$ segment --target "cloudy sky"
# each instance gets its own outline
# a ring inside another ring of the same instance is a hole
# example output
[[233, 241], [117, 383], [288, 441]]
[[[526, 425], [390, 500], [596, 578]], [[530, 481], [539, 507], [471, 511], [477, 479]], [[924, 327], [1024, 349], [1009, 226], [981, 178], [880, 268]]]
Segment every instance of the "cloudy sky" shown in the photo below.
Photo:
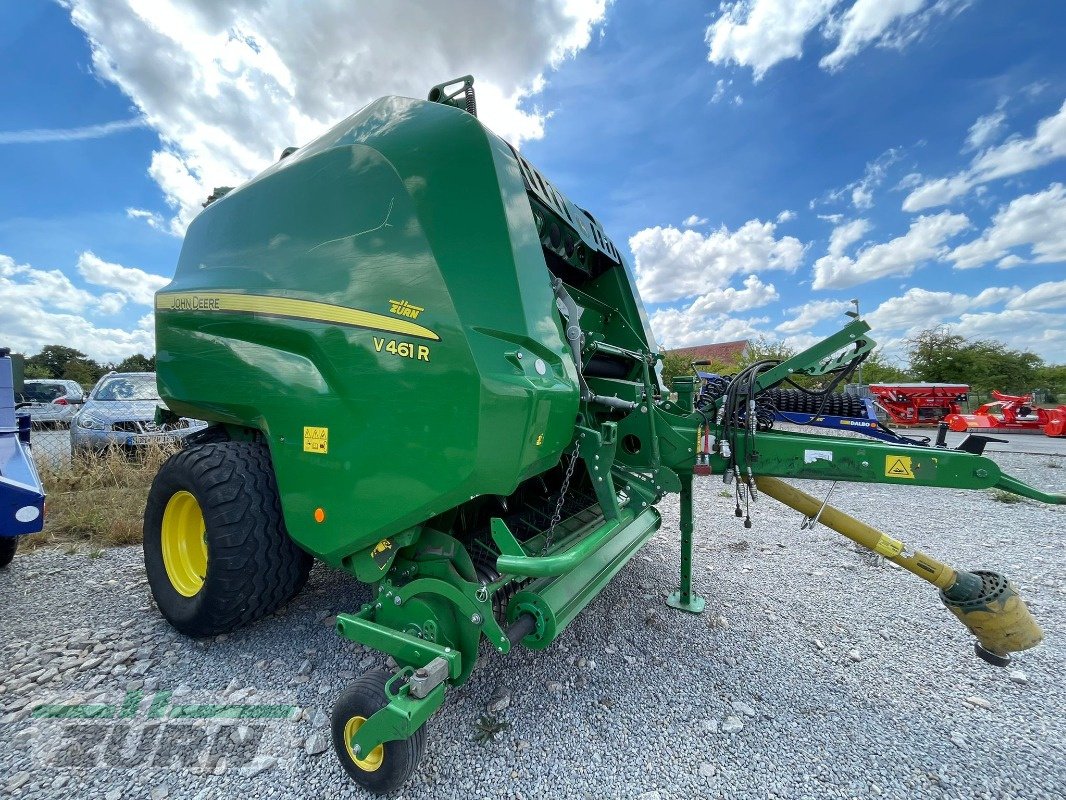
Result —
[[475, 73], [481, 119], [514, 144], [576, 202], [595, 212], [619, 246], [626, 243], [658, 339], [668, 347], [762, 335], [803, 345], [838, 328], [852, 297], [891, 349], [910, 333], [943, 322], [967, 337], [995, 338], [1066, 363], [1066, 6], [1054, 2], [975, 0], [613, 0], [397, 0], [389, 3], [277, 0], [27, 0], [6, 8], [0, 41], [0, 263], [0, 344], [33, 353], [47, 343], [67, 343], [105, 361], [154, 350], [150, 303], [173, 269], [184, 230], [213, 186], [237, 184], [270, 164], [285, 145], [305, 143], [378, 95], [423, 96], [430, 85], [467, 72]]

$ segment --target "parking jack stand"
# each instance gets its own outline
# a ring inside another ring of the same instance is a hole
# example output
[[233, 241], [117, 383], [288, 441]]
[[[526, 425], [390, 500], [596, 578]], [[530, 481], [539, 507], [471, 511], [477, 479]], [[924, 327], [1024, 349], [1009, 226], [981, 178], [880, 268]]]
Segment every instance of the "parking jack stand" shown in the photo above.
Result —
[[693, 523], [692, 473], [678, 475], [681, 483], [680, 502], [680, 520], [681, 542], [680, 569], [680, 588], [665, 600], [670, 607], [696, 614], [702, 613], [705, 607], [705, 599], [692, 593], [691, 581], [692, 563], [692, 545]]

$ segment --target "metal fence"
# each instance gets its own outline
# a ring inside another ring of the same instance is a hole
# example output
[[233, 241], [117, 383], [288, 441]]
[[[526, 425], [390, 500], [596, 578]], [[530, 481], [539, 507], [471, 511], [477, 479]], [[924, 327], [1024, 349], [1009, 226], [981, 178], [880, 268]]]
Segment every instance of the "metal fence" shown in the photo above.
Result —
[[112, 401], [87, 407], [75, 406], [69, 411], [57, 415], [53, 409], [48, 409], [43, 413], [35, 414], [33, 408], [20, 408], [16, 413], [31, 418], [31, 449], [38, 465], [44, 473], [55, 472], [75, 462], [81, 457], [115, 448], [132, 456], [147, 447], [177, 447], [186, 436], [202, 428], [206, 424], [201, 421], [182, 418], [169, 422], [159, 422], [156, 418], [156, 402], [142, 401]]

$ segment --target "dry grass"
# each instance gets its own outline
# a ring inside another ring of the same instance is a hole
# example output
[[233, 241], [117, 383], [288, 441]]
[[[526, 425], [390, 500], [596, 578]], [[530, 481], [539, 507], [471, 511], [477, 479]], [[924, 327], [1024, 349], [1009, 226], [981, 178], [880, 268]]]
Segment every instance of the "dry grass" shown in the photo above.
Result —
[[60, 465], [38, 464], [47, 495], [44, 531], [22, 540], [26, 549], [48, 545], [63, 545], [71, 553], [83, 549], [91, 555], [99, 555], [101, 547], [137, 543], [141, 541], [144, 508], [151, 482], [162, 464], [178, 448], [158, 444], [146, 445], [130, 455], [117, 447], [101, 453], [78, 454], [70, 462]]

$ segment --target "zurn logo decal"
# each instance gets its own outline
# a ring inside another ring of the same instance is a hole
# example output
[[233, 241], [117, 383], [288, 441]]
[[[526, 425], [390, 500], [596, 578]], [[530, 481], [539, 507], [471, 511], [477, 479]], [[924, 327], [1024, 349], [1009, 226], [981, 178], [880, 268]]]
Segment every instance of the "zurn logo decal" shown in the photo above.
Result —
[[430, 350], [428, 346], [392, 339], [373, 337], [375, 350], [379, 353], [388, 353], [403, 358], [419, 361], [430, 362]]
[[176, 704], [168, 690], [149, 694], [130, 690], [119, 703], [51, 703], [35, 707], [29, 721], [35, 729], [32, 740], [36, 759], [50, 768], [106, 768], [122, 770], [183, 770], [217, 775], [234, 768], [246, 775], [257, 774], [265, 763], [273, 764], [285, 752], [291, 730], [302, 709], [289, 703], [263, 704], [238, 704], [216, 703]]

